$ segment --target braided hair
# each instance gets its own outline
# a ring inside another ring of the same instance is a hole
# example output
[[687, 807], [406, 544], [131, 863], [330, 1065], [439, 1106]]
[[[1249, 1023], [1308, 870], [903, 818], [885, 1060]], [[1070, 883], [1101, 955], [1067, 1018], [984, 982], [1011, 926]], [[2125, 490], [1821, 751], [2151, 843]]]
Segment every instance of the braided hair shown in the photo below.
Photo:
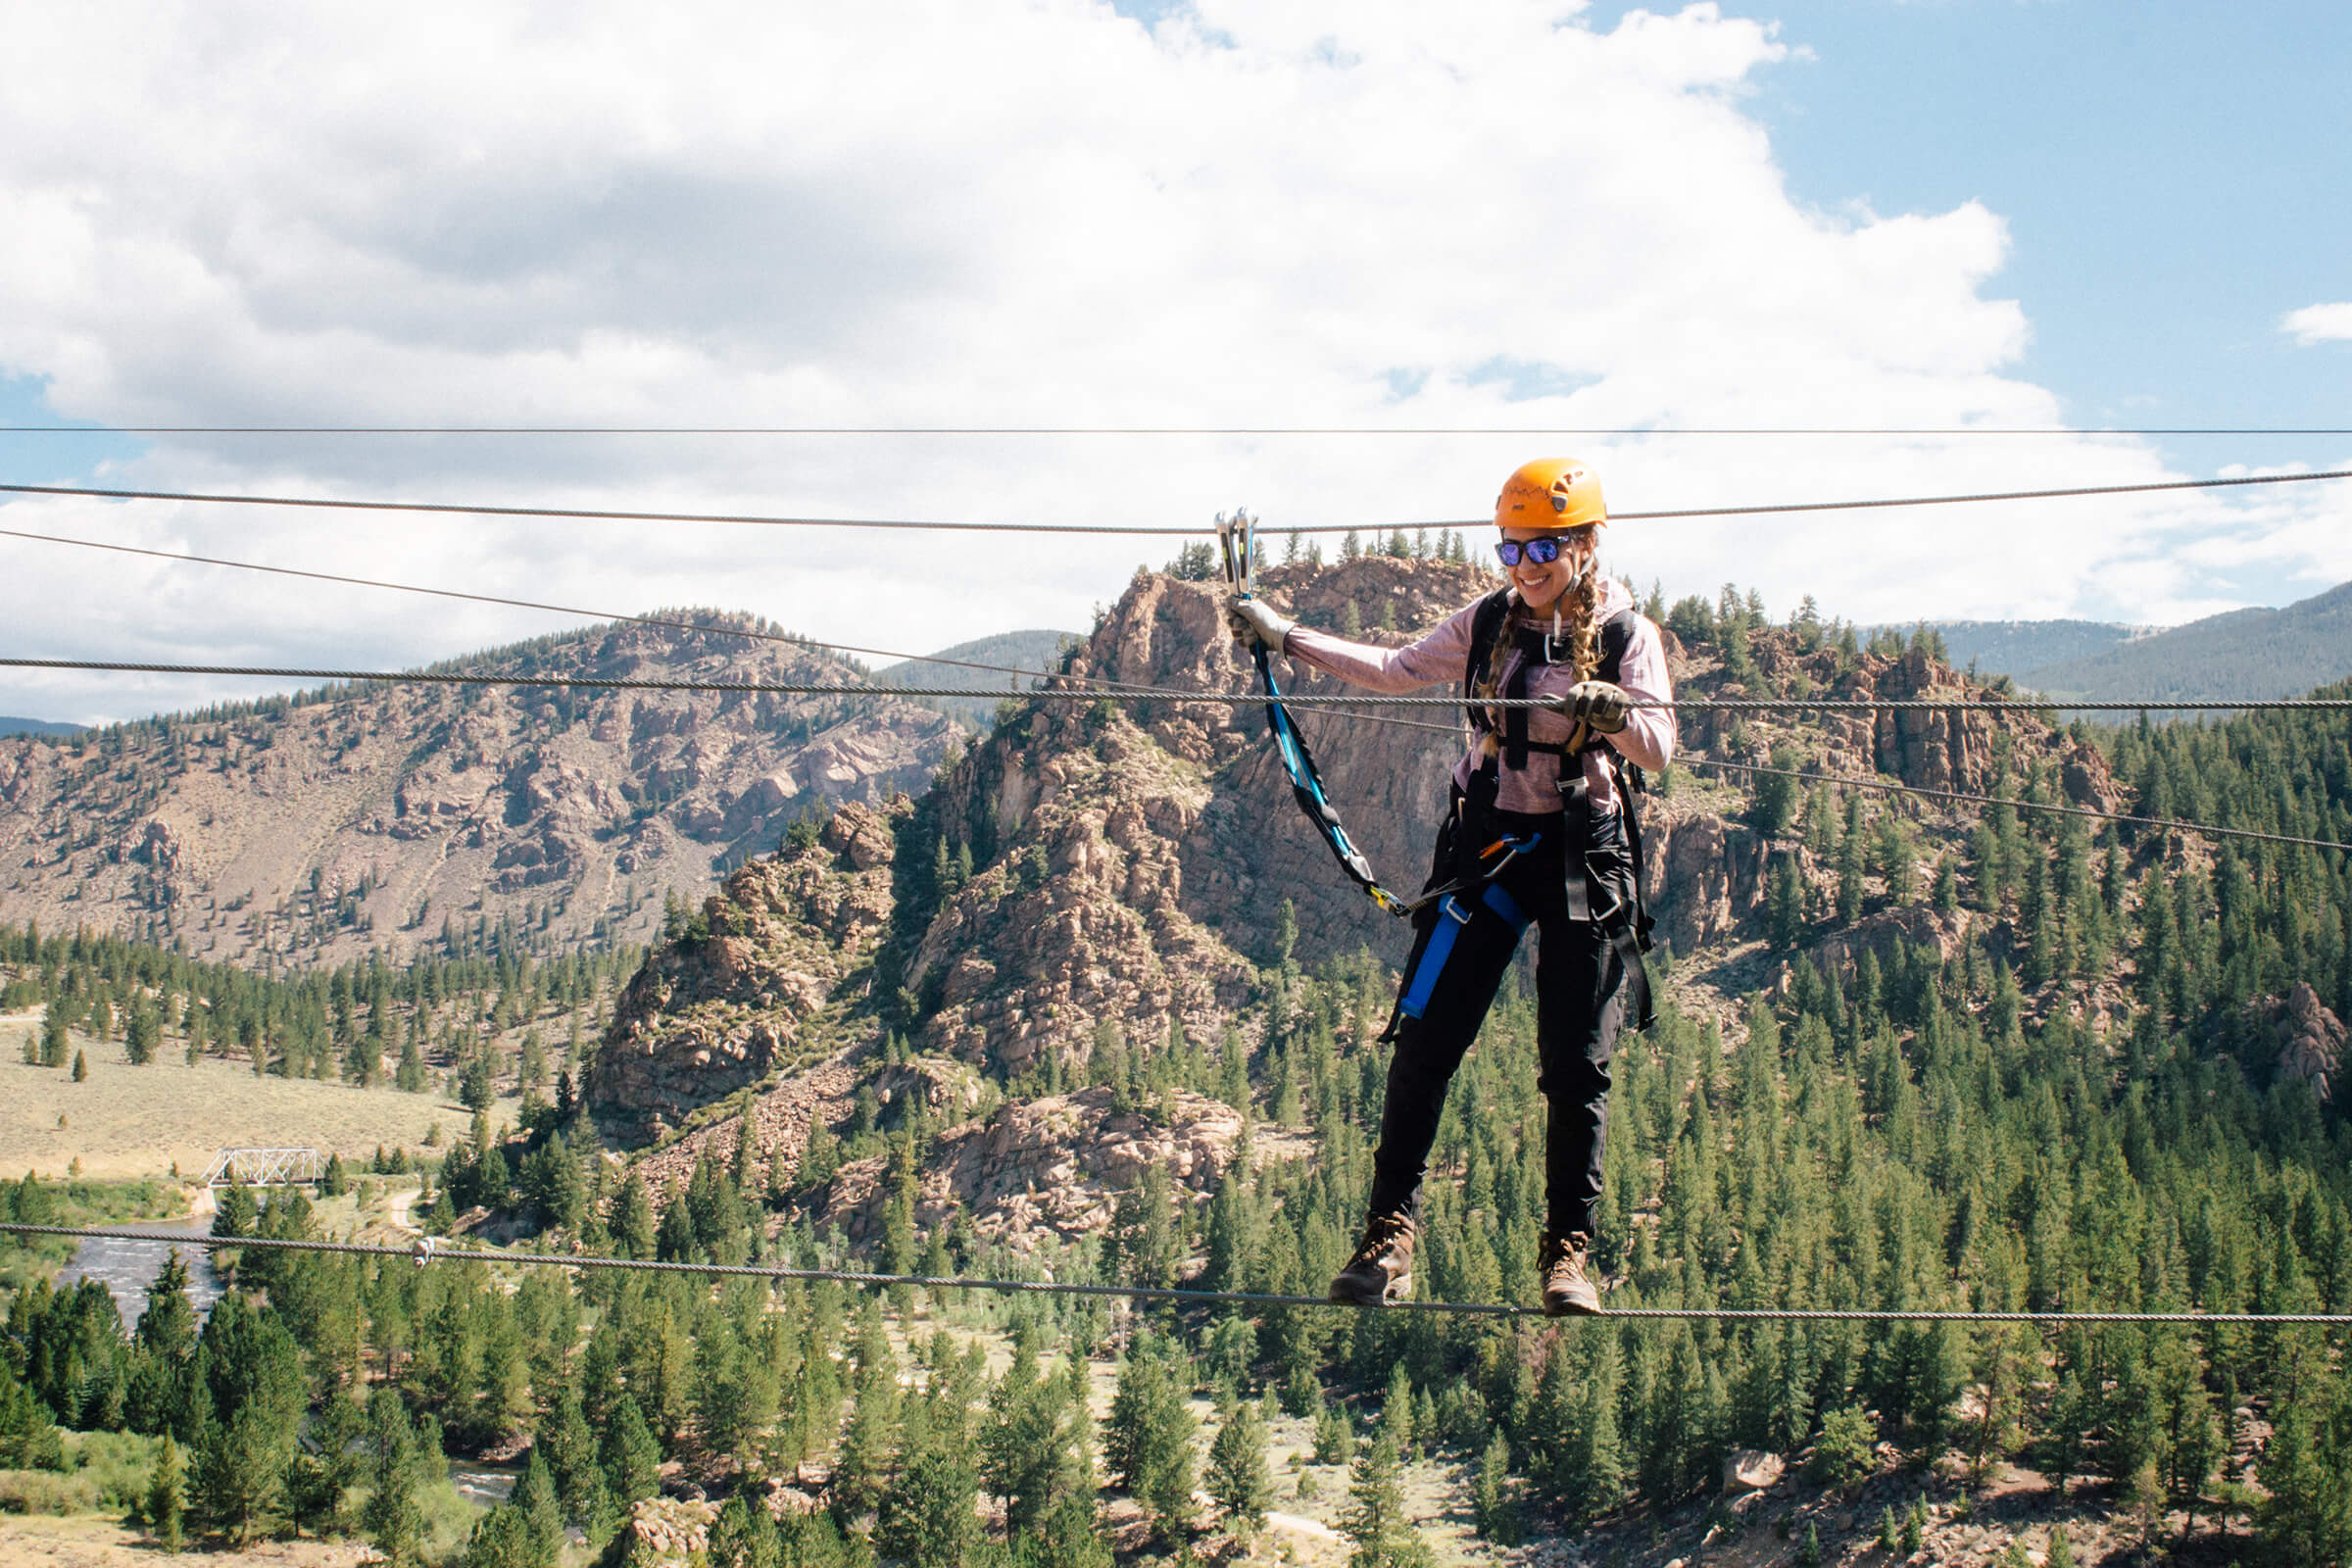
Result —
[[[1576, 682], [1592, 679], [1600, 661], [1602, 577], [1595, 555], [1589, 555], [1583, 575], [1554, 610], [1560, 614], [1569, 642], [1571, 666]], [[1523, 603], [1514, 599], [1508, 613], [1498, 618], [1494, 643], [1487, 652], [1483, 673], [1473, 695], [1483, 703], [1498, 694], [1506, 658], [1522, 629], [1545, 629], [1544, 618], [1531, 614]], [[1591, 552], [1596, 545], [1594, 526], [1588, 524], [1563, 534], [1563, 539], [1593, 541], [1583, 547]], [[1499, 746], [1498, 728], [1489, 727], [1484, 747], [1490, 755]]]

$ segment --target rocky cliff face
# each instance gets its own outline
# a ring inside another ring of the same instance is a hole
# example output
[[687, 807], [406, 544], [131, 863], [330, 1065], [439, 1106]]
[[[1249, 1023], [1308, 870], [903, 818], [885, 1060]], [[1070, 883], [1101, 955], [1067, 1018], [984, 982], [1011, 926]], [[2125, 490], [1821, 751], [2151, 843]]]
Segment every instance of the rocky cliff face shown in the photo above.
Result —
[[[1210, 1030], [1247, 1001], [1258, 963], [1272, 961], [1281, 903], [1297, 906], [1300, 956], [1310, 959], [1366, 945], [1400, 958], [1408, 934], [1335, 872], [1321, 839], [1303, 822], [1265, 737], [1260, 707], [1146, 702], [1132, 705], [1043, 705], [1031, 718], [1003, 728], [940, 782], [923, 815], [925, 829], [974, 854], [975, 878], [940, 901], [907, 966], [907, 986], [925, 1003], [925, 1047], [1018, 1072], [1047, 1050], [1082, 1063], [1105, 1021], [1147, 1046], [1164, 1038], [1170, 1018], [1189, 1030]], [[1309, 713], [1300, 717], [1340, 812], [1383, 875], [1417, 887], [1427, 851], [1416, 847], [1443, 808], [1451, 736]], [[1220, 586], [1143, 574], [1072, 662], [1070, 674], [1187, 691], [1250, 691], [1255, 669], [1234, 647], [1223, 623]], [[1481, 579], [1464, 567], [1378, 559], [1324, 572], [1292, 566], [1267, 573], [1268, 596], [1310, 619], [1337, 620], [1351, 589], [1399, 626], [1419, 627], [1475, 594]], [[1331, 689], [1301, 670], [1284, 670], [1301, 690]], [[1406, 633], [1374, 629], [1365, 636], [1400, 644]]]
[[2306, 1083], [2321, 1103], [2328, 1103], [2339, 1095], [2347, 1028], [2321, 1001], [2311, 985], [2299, 982], [2285, 997], [2262, 997], [2248, 1007], [2247, 1017], [2260, 1039], [2275, 1051], [2276, 1074], [2280, 1081]]
[[[8, 737], [0, 751], [0, 919], [111, 930], [182, 946], [208, 959], [307, 963], [415, 948], [452, 929], [525, 921], [558, 939], [649, 939], [657, 935], [666, 887], [699, 901], [726, 866], [774, 850], [789, 822], [808, 810], [919, 789], [962, 731], [942, 714], [906, 701], [514, 688], [357, 688], [299, 703], [154, 721], [71, 741]], [[813, 649], [727, 637], [714, 628], [758, 622], [712, 614], [709, 631], [614, 624], [481, 655], [464, 666], [514, 673], [821, 683], [856, 677], [855, 669]]]
[[686, 934], [657, 950], [626, 987], [586, 1079], [586, 1099], [592, 1110], [623, 1135], [647, 1135], [687, 1112], [760, 1080], [796, 1050], [812, 1018], [830, 1004], [855, 1001], [867, 974], [873, 950], [889, 922], [896, 826], [912, 809], [903, 795], [880, 811], [853, 804], [841, 807], [808, 844], [752, 863], [730, 876]]
[[[1161, 1106], [1122, 1113], [1113, 1107], [1110, 1089], [1099, 1088], [1002, 1104], [986, 1120], [966, 1122], [944, 1135], [920, 1173], [914, 1218], [925, 1231], [962, 1215], [982, 1240], [1004, 1240], [1023, 1250], [1048, 1235], [1067, 1240], [1110, 1227], [1119, 1195], [1136, 1188], [1148, 1167], [1166, 1169], [1180, 1200], [1203, 1203], [1245, 1149], [1240, 1113], [1200, 1095], [1177, 1092]], [[856, 1242], [878, 1238], [889, 1194], [884, 1181], [884, 1158], [873, 1157], [843, 1167], [822, 1198], [820, 1216]], [[1247, 1148], [1253, 1160], [1296, 1158], [1307, 1151], [1300, 1134], [1260, 1126]]]
[[[921, 802], [884, 813], [844, 811], [819, 849], [741, 872], [708, 907], [711, 937], [659, 954], [628, 997], [591, 1091], [614, 1114], [671, 1119], [760, 1079], [828, 1005], [848, 1026], [826, 1041], [873, 1040], [888, 1017], [918, 1055], [1009, 1078], [1052, 1058], [1079, 1070], [1109, 1030], [1150, 1053], [1177, 1028], [1198, 1041], [1261, 1000], [1261, 967], [1277, 961], [1283, 902], [1298, 910], [1297, 956], [1305, 962], [1366, 947], [1394, 963], [1411, 935], [1348, 884], [1295, 806], [1256, 705], [1039, 703], [948, 767]], [[1696, 712], [1683, 725], [1684, 752], [1763, 761], [1779, 740], [1794, 741], [1807, 767], [1971, 791], [2037, 765], [2085, 805], [2118, 796], [2098, 759], [2027, 713], [1984, 712], [1804, 715], [1735, 722]], [[1082, 1094], [1012, 1105], [948, 1136], [924, 1176], [926, 1202], [961, 1201], [1008, 1231], [1087, 1229], [1125, 1174], [1112, 1152], [1135, 1140]], [[1663, 935], [1681, 956], [1754, 949], [1773, 858], [1786, 855], [1820, 889], [1835, 878], [1792, 839], [1771, 840], [1745, 821], [1748, 788], [1684, 766], [1643, 808], [1646, 888]], [[1391, 886], [1418, 889], [1460, 742], [1454, 734], [1306, 710], [1298, 714], [1344, 821]], [[1224, 632], [1220, 585], [1144, 573], [1071, 661], [1069, 674], [1216, 694], [1253, 691], [1254, 672]], [[1472, 567], [1370, 558], [1331, 568], [1278, 567], [1264, 574], [1267, 596], [1302, 619], [1397, 644], [1494, 584]], [[1678, 688], [1687, 695], [1969, 696], [1968, 682], [1921, 656], [1844, 658], [1769, 627], [1748, 635], [1747, 685], [1727, 673], [1720, 647], [1667, 642]], [[1865, 948], [1956, 943], [1961, 919], [1905, 907], [1825, 948], [1824, 961], [1850, 968]], [[1221, 1143], [1204, 1101], [1191, 1123], [1154, 1132], [1153, 1158], [1213, 1169]], [[824, 1209], [854, 1231], [871, 1216], [874, 1173], [849, 1168], [835, 1181]], [[1297, 691], [1342, 690], [1284, 660], [1277, 669]], [[1906, 798], [1893, 808], [1921, 821], [1944, 821], [1943, 808]], [[796, 1160], [806, 1119], [777, 1135], [774, 1152]], [[878, 983], [877, 1006], [845, 1012], [839, 1004]], [[925, 1091], [945, 1123], [964, 1113]], [[838, 1084], [819, 1099], [838, 1112], [847, 1102]], [[1404, 715], [1445, 724], [1445, 710]]]

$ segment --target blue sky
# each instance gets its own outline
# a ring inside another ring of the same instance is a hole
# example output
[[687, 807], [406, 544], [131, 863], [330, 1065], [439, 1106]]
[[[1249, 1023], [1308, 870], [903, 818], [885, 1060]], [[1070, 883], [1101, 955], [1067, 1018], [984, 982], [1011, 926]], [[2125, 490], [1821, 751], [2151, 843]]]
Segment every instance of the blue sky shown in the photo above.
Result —
[[[2352, 298], [2352, 5], [2290, 0], [2228, 7], [2161, 0], [1725, 0], [1723, 14], [1772, 22], [1796, 55], [1758, 73], [1748, 109], [1766, 124], [1794, 197], [1823, 211], [1941, 212], [1976, 199], [2008, 220], [2014, 250], [1986, 292], [2019, 298], [2034, 329], [2021, 373], [2062, 394], [2070, 421], [2084, 425], [2352, 425], [2352, 344], [2299, 347], [2277, 327], [2282, 314], [2318, 302]], [[2352, 443], [2342, 439], [2244, 443], [2248, 460], [2339, 466]], [[1601, 5], [1587, 14], [1591, 25], [1609, 28], [1633, 6]], [[2222, 446], [2180, 443], [2183, 462], [2215, 462]]]
[[[516, 0], [420, 0], [397, 19], [349, 7], [264, 13], [163, 0], [135, 37], [74, 8], [0, 8], [0, 55], [40, 63], [0, 85], [0, 421], [145, 425], [609, 424], [1596, 427], [1717, 424], [2352, 424], [2352, 179], [2343, 154], [2352, 7], [1827, 0], [1574, 16], [1541, 0], [1200, 0], [1111, 12], [1086, 0], [764, 8], [683, 0], [708, 25], [608, 0], [549, 13]], [[680, 511], [1199, 524], [1241, 502], [1269, 522], [1348, 526], [1474, 515], [1535, 441], [1479, 433], [1423, 436], [706, 439], [0, 436], [0, 474], [21, 481]], [[178, 504], [0, 501], [13, 528], [629, 611], [718, 603], [844, 642], [920, 651], [1019, 625], [1077, 625], [1174, 547], [1100, 538], [1005, 552], [952, 538], [891, 551], [851, 535], [331, 516]], [[2352, 484], [1941, 511], [1691, 521], [1615, 531], [1610, 567], [1682, 593], [1736, 580], [1780, 611], [1805, 595], [1853, 619], [2082, 616], [2157, 623], [2311, 595], [2352, 576]], [[14, 647], [45, 656], [338, 666], [421, 662], [552, 629], [551, 617], [417, 602], [10, 541]], [[1591, 439], [1619, 511], [2213, 477], [2234, 465], [2352, 467], [2352, 438], [2149, 442], [2052, 439]], [[0, 710], [98, 718], [243, 694], [234, 684], [47, 675], [0, 682]], [[2305, 346], [2279, 318], [2333, 306]]]

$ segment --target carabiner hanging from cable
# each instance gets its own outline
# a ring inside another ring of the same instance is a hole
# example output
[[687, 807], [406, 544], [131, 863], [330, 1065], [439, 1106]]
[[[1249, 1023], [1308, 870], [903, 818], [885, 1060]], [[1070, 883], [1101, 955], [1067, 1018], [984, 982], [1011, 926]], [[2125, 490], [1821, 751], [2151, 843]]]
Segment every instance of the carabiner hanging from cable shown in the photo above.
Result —
[[[1329, 800], [1318, 769], [1298, 730], [1288, 711], [1272, 670], [1266, 647], [1253, 644], [1254, 662], [1266, 695], [1266, 722], [1299, 806], [1347, 874], [1383, 909], [1396, 916], [1409, 915], [1413, 906], [1387, 890], [1378, 880], [1364, 856], [1353, 844]], [[1224, 571], [1235, 592], [1245, 600], [1253, 596], [1255, 555], [1254, 518], [1239, 510], [1230, 517], [1220, 513], [1215, 521]]]

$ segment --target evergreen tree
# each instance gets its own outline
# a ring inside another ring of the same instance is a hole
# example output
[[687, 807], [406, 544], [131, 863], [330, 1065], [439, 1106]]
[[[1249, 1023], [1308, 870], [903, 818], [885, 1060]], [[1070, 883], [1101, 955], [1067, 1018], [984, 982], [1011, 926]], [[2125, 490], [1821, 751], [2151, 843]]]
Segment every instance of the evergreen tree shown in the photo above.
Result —
[[874, 1536], [875, 1546], [884, 1556], [944, 1568], [960, 1568], [980, 1541], [980, 1527], [975, 1507], [980, 1482], [967, 1457], [945, 1446], [928, 1444], [906, 1463], [903, 1477], [882, 1495]]
[[1073, 1407], [1060, 1384], [1038, 1374], [1032, 1327], [1025, 1321], [1016, 1332], [1013, 1361], [991, 1392], [980, 1437], [980, 1475], [990, 1494], [1004, 1500], [1008, 1535], [1016, 1536], [1033, 1527], [1059, 1498], [1082, 1490], [1091, 1491], [1079, 1446], [1083, 1407]]
[[1768, 943], [1776, 952], [1791, 952], [1803, 938], [1805, 919], [1805, 888], [1793, 855], [1775, 856], [1767, 891], [1766, 930]]
[[126, 1054], [131, 1064], [144, 1065], [153, 1061], [160, 1042], [161, 1028], [155, 1008], [143, 996], [134, 1004], [127, 1019], [125, 1034]]
[[362, 1528], [386, 1562], [400, 1568], [417, 1562], [423, 1543], [425, 1523], [419, 1495], [428, 1468], [414, 1426], [397, 1394], [385, 1387], [370, 1396], [368, 1412], [372, 1462], [369, 1467], [370, 1494], [362, 1511]]
[[1219, 1432], [1210, 1448], [1206, 1490], [1237, 1535], [1247, 1538], [1261, 1528], [1273, 1488], [1265, 1457], [1265, 1429], [1255, 1401], [1243, 1400]]
[[1520, 1544], [1524, 1529], [1510, 1472], [1511, 1450], [1507, 1438], [1497, 1430], [1482, 1454], [1473, 1494], [1473, 1515], [1478, 1535], [1499, 1546], [1508, 1547]]
[[2257, 1515], [2262, 1538], [2277, 1561], [2298, 1568], [2321, 1568], [2352, 1561], [2352, 1390], [2290, 1400], [2281, 1409], [2259, 1474], [2268, 1494]]
[[621, 1395], [600, 1443], [600, 1458], [607, 1490], [620, 1509], [658, 1493], [662, 1450], [633, 1396]]
[[657, 1252], [656, 1221], [649, 1194], [641, 1173], [632, 1171], [620, 1189], [608, 1224], [622, 1256], [642, 1260], [654, 1260]]
[[1352, 1544], [1349, 1568], [1428, 1568], [1436, 1559], [1405, 1514], [1399, 1455], [1394, 1439], [1384, 1432], [1360, 1449], [1351, 1474], [1350, 1505], [1341, 1521], [1341, 1531]]
[[748, 1489], [739, 1489], [726, 1500], [709, 1536], [709, 1561], [711, 1568], [784, 1568], [784, 1543], [768, 1510]]
[[423, 1056], [416, 1020], [412, 1019], [404, 1031], [401, 1054], [394, 1075], [395, 1086], [401, 1091], [414, 1094], [425, 1092], [430, 1086], [430, 1076]]
[[165, 1552], [175, 1554], [183, 1550], [186, 1513], [184, 1462], [178, 1444], [170, 1433], [165, 1433], [144, 1499], [144, 1511], [150, 1533]]
[[1140, 1502], [1164, 1537], [1191, 1521], [1194, 1473], [1193, 1419], [1168, 1360], [1172, 1352], [1148, 1336], [1140, 1336], [1120, 1373], [1109, 1417], [1104, 1452], [1116, 1480]]
[[1838, 852], [1838, 876], [1836, 900], [1837, 917], [1841, 924], [1851, 924], [1861, 916], [1865, 894], [1865, 845], [1861, 800], [1858, 794], [1847, 797], [1842, 832]]

